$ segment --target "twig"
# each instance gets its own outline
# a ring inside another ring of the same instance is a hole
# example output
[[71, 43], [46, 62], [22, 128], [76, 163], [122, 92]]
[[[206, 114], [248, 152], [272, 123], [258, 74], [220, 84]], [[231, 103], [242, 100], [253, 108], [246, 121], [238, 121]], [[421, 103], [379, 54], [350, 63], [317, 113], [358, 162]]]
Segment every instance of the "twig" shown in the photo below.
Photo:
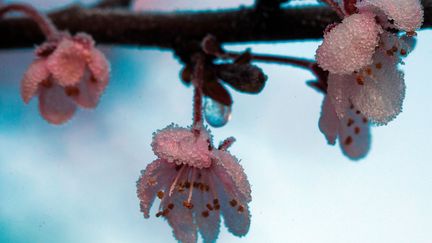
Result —
[[[323, 31], [328, 24], [338, 21], [338, 16], [328, 7], [309, 7], [284, 9], [264, 18], [261, 13], [252, 8], [246, 8], [230, 10], [191, 12], [157, 13], [136, 13], [125, 10], [99, 10], [85, 9], [75, 6], [49, 15], [59, 29], [66, 29], [73, 33], [83, 31], [92, 35], [98, 43], [107, 44], [126, 45], [149, 46], [163, 48], [175, 48], [181, 43], [193, 41], [200, 42], [204, 36], [210, 33], [217, 37], [220, 42], [238, 43], [263, 41], [267, 42], [272, 41], [301, 40], [322, 38]], [[0, 48], [7, 48], [30, 47], [43, 41], [43, 37], [36, 25], [26, 18], [11, 18], [0, 21]], [[432, 0], [423, 0], [425, 15], [424, 29], [432, 26]]]

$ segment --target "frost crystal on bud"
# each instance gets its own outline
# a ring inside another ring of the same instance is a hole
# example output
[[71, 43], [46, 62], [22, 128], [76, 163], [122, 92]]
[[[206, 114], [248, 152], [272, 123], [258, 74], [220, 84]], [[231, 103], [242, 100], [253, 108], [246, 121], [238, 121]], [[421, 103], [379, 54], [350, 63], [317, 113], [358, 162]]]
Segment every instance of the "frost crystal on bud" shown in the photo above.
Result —
[[195, 130], [171, 125], [154, 134], [152, 146], [154, 152], [159, 158], [148, 165], [137, 182], [137, 194], [140, 201], [140, 206], [145, 218], [150, 217], [150, 209], [156, 197], [160, 199], [160, 205], [156, 217], [164, 217], [172, 228], [174, 236], [178, 241], [185, 243], [197, 243], [197, 232], [200, 232], [205, 242], [213, 242], [217, 239], [222, 215], [225, 223], [230, 232], [237, 236], [243, 236], [248, 232], [250, 224], [250, 216], [248, 204], [251, 200], [251, 189], [245, 173], [238, 160], [225, 149], [234, 142], [233, 138], [227, 139], [218, 149], [214, 148], [211, 142], [211, 136], [206, 129]]
[[103, 53], [94, 47], [94, 42], [91, 36], [82, 33], [72, 36], [66, 33], [61, 33], [55, 40], [51, 40], [44, 43], [36, 50], [36, 59], [31, 65], [25, 74], [21, 84], [21, 94], [25, 103], [28, 103], [33, 96], [39, 95], [39, 108], [42, 116], [49, 122], [55, 124], [60, 124], [69, 120], [76, 111], [77, 105], [86, 108], [94, 108], [97, 104], [101, 95], [109, 81], [109, 64]]
[[343, 74], [347, 74], [359, 70], [363, 67], [372, 63], [372, 57], [379, 40], [378, 35], [383, 31], [375, 21], [375, 15], [368, 13], [362, 14], [354, 14], [345, 18], [341, 24], [337, 25], [324, 35], [324, 40], [322, 45], [318, 48], [316, 56], [317, 61], [321, 68], [332, 73]]

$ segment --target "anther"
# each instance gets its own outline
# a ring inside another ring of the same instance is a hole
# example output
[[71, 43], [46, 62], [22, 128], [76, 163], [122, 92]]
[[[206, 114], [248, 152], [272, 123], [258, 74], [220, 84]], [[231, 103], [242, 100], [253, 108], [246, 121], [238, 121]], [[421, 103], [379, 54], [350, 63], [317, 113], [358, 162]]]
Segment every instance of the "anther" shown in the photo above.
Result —
[[357, 76], [356, 81], [358, 85], [364, 85], [364, 80], [362, 76]]
[[370, 69], [369, 66], [366, 70], [367, 75], [371, 75], [372, 73], [371, 67]]
[[381, 69], [382, 67], [382, 63], [376, 63], [375, 66], [377, 69]]
[[230, 201], [230, 205], [233, 207], [235, 207], [237, 205], [237, 201], [234, 199]]
[[242, 213], [243, 211], [244, 213], [244, 207], [241, 205], [239, 205], [238, 210], [237, 208], [238, 212]]
[[348, 146], [349, 145], [353, 142], [353, 140], [351, 136], [349, 136], [345, 139], [344, 144]]
[[159, 211], [161, 212], [156, 213], [156, 217], [159, 217], [163, 215], [163, 212]]
[[209, 216], [209, 212], [207, 211], [203, 211], [202, 214], [202, 216], [206, 218], [207, 217]]
[[206, 206], [210, 211], [214, 210], [214, 208], [211, 204], [207, 204]]
[[164, 192], [162, 191], [158, 191], [157, 193], [157, 197], [160, 199], [162, 199], [164, 195]]
[[53, 85], [52, 81], [50, 79], [46, 79], [44, 80], [39, 84], [45, 88], [51, 88]]
[[77, 87], [66, 87], [65, 90], [66, 95], [70, 97], [75, 97], [79, 95], [80, 91]]
[[368, 119], [364, 117], [362, 121], [364, 122], [362, 123], [367, 123], [368, 121]]
[[348, 120], [347, 126], [349, 127], [354, 124], [354, 120], [350, 118]]
[[189, 209], [192, 209], [193, 208], [193, 204], [187, 201], [184, 201], [183, 204], [183, 206]]
[[359, 127], [355, 127], [354, 132], [356, 133], [354, 134], [359, 134], [361, 130], [360, 129]]
[[174, 208], [174, 204], [173, 203], [169, 203], [171, 204], [168, 204], [167, 208], [171, 210]]
[[405, 49], [401, 49], [400, 52], [400, 53], [402, 56], [406, 56], [407, 55], [407, 51]]

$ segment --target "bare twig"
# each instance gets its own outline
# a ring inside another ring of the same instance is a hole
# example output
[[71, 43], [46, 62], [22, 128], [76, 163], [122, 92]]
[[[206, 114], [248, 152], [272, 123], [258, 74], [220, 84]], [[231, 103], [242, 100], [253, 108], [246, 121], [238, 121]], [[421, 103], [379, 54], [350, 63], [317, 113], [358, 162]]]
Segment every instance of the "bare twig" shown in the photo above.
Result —
[[[232, 10], [205, 11], [199, 12], [149, 13], [135, 13], [125, 10], [101, 10], [85, 9], [75, 6], [49, 15], [59, 29], [66, 29], [73, 33], [83, 31], [92, 35], [98, 43], [107, 44], [149, 46], [164, 48], [177, 48], [180, 43], [195, 41], [199, 43], [203, 37], [210, 33], [217, 37], [219, 41], [224, 43], [231, 42], [239, 43], [244, 42], [300, 40], [321, 38], [323, 31], [328, 24], [338, 21], [338, 16], [328, 7], [310, 7], [282, 9], [269, 16], [262, 16], [261, 12], [251, 8], [244, 8]], [[11, 18], [0, 21], [0, 48], [30, 47], [43, 41], [43, 37], [36, 25], [28, 19], [22, 18]], [[432, 0], [423, 0], [425, 15], [424, 29], [432, 26]]]
[[95, 5], [94, 4], [94, 8], [108, 8], [125, 7], [129, 7], [132, 1], [133, 0], [103, 0], [101, 1]]

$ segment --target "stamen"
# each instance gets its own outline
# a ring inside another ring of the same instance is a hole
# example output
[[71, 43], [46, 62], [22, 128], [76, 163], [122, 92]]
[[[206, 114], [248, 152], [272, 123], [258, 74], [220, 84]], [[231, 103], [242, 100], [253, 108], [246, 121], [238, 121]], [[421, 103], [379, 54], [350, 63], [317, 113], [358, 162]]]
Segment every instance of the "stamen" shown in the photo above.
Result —
[[233, 208], [234, 207], [237, 205], [237, 201], [234, 199], [233, 198], [230, 202], [230, 204]]
[[174, 192], [174, 190], [176, 186], [177, 182], [182, 174], [183, 174], [184, 169], [185, 171], [186, 166], [182, 166], [176, 177], [173, 182], [170, 188], [169, 193], [169, 197], [171, 197], [173, 192]]
[[239, 205], [238, 209], [237, 209], [239, 213], [240, 213], [244, 212], [244, 207], [241, 205]]
[[209, 216], [209, 212], [207, 211], [203, 211], [202, 214], [203, 217], [207, 218]]
[[[196, 169], [194, 167], [192, 170], [191, 180], [192, 184], [191, 182], [192, 186], [194, 184], [195, 176]], [[191, 186], [190, 188], [188, 197], [187, 202], [190, 204], [192, 197], [193, 187]]]

